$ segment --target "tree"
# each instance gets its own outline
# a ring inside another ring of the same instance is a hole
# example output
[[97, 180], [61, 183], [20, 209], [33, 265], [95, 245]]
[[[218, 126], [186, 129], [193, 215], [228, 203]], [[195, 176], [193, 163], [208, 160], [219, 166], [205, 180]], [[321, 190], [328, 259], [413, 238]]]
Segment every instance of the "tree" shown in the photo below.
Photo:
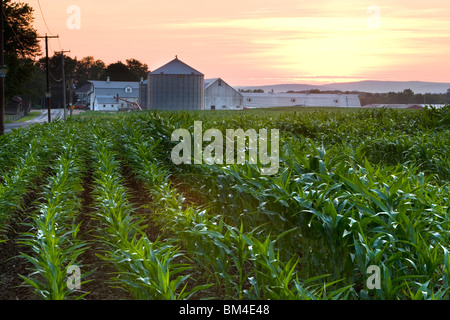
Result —
[[87, 84], [89, 80], [106, 80], [106, 66], [104, 62], [100, 60], [96, 60], [91, 56], [87, 56], [78, 61], [77, 62], [77, 66], [75, 72], [75, 83], [77, 88], [81, 88], [83, 85]]
[[8, 71], [5, 81], [5, 100], [7, 101], [13, 97], [27, 92], [25, 85], [34, 76], [35, 68], [33, 59], [40, 53], [40, 48], [36, 30], [32, 27], [34, 9], [25, 3], [17, 3], [10, 0], [3, 0], [4, 9], [4, 35], [5, 61]]
[[107, 66], [106, 71], [106, 75], [111, 78], [109, 79], [112, 81], [138, 81], [138, 79], [136, 79], [136, 75], [124, 64], [120, 61], [115, 62], [117, 63], [113, 63]]
[[32, 104], [42, 106], [45, 104], [44, 100], [46, 89], [46, 76], [44, 70], [41, 69], [37, 63], [34, 69], [34, 73], [31, 79], [27, 83], [23, 84], [26, 89], [26, 93], [21, 96], [26, 101], [30, 102]]
[[[50, 89], [52, 93], [51, 106], [53, 108], [62, 108], [63, 104], [63, 96], [62, 69], [62, 64], [61, 53], [57, 53], [49, 58], [49, 70], [50, 78], [49, 76]], [[69, 97], [69, 87], [72, 82], [75, 82], [75, 71], [77, 67], [77, 60], [68, 56], [64, 55], [65, 65], [64, 71], [66, 80], [66, 96]], [[45, 72], [46, 64], [46, 58], [41, 58], [36, 64], [43, 74]]]
[[134, 74], [135, 78], [135, 79], [140, 80], [141, 78], [146, 79], [149, 71], [148, 65], [144, 64], [139, 61], [135, 59], [126, 59], [126, 64], [129, 70]]

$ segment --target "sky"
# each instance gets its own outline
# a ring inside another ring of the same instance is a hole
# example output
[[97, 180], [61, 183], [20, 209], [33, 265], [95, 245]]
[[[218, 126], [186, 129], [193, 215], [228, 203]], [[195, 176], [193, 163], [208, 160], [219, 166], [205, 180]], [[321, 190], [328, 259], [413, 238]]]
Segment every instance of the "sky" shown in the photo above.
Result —
[[50, 52], [63, 49], [72, 51], [66, 55], [80, 59], [88, 55], [103, 61], [107, 64], [132, 58], [147, 64], [150, 70], [154, 70], [178, 56], [179, 59], [205, 74], [205, 78], [220, 77], [232, 86], [246, 86], [295, 83], [306, 84], [322, 84], [365, 80], [450, 82], [450, 0], [375, 0], [371, 1], [359, 0], [257, 0], [125, 0], [23, 0], [34, 8], [34, 26], [40, 35], [59, 35], [59, 39], [50, 39]]

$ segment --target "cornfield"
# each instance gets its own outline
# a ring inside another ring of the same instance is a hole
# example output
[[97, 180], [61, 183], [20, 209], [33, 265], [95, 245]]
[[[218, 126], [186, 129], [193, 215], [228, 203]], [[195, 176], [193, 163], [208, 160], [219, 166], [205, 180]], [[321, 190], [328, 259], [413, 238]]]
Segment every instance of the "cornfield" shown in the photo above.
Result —
[[[34, 125], [0, 137], [0, 253], [0, 289], [3, 299], [115, 299], [184, 300], [188, 299], [269, 300], [448, 300], [450, 296], [450, 109], [448, 105], [443, 109], [330, 111], [325, 109], [284, 111], [163, 112], [150, 111], [111, 114], [91, 113], [48, 124]], [[262, 163], [250, 164], [248, 157], [244, 164], [173, 164], [170, 153], [177, 142], [171, 141], [172, 131], [181, 128], [194, 132], [194, 121], [202, 121], [204, 131], [213, 128], [225, 133], [227, 129], [278, 129], [280, 133], [279, 172], [270, 176], [261, 174]], [[79, 286], [68, 286], [73, 265], [81, 270]], [[374, 288], [367, 285], [373, 266], [379, 269], [379, 285]], [[6, 272], [13, 259], [17, 268]]]

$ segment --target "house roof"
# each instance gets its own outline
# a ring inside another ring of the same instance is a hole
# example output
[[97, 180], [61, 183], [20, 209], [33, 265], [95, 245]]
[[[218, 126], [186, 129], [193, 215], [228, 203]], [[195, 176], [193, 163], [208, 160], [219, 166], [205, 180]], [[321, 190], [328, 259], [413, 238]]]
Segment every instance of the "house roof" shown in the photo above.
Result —
[[166, 64], [150, 73], [151, 74], [164, 74], [185, 75], [192, 75], [190, 74], [199, 75], [203, 75], [202, 73], [194, 69], [180, 60], [176, 57], [175, 59]]
[[86, 93], [90, 92], [92, 85], [92, 83], [88, 83], [84, 85], [75, 91], [77, 92], [75, 93]]
[[[93, 90], [94, 94], [98, 97], [106, 97], [111, 96], [111, 97], [119, 95], [119, 97], [124, 98], [136, 98], [139, 96], [139, 92], [140, 82], [135, 82], [113, 81], [90, 81], [93, 86]], [[129, 87], [132, 88], [131, 92], [126, 92], [125, 89]]]
[[124, 89], [127, 87], [132, 87], [134, 91], [134, 89], [138, 90], [139, 88], [139, 81], [134, 82], [126, 81], [102, 81], [90, 80], [89, 82], [93, 84], [95, 90], [96, 89]]

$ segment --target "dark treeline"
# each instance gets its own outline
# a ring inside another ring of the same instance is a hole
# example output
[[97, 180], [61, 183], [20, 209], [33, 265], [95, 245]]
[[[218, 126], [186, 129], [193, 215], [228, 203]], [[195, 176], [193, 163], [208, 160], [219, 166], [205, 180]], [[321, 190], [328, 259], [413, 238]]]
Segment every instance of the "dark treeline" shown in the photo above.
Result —
[[[64, 55], [65, 65], [64, 71], [66, 80], [66, 91], [67, 103], [76, 101], [75, 90], [80, 88], [91, 80], [106, 80], [108, 76], [111, 81], [138, 81], [142, 78], [146, 78], [149, 71], [148, 66], [135, 59], [127, 59], [125, 63], [119, 61], [106, 65], [103, 61], [94, 59], [94, 57], [90, 56], [80, 59], [74, 58]], [[35, 64], [33, 77], [25, 84], [26, 94], [22, 94], [22, 98], [26, 104], [42, 106], [45, 95], [46, 87], [46, 60], [45, 57], [38, 60]], [[51, 103], [52, 108], [62, 107], [63, 102], [62, 63], [61, 54], [56, 54], [49, 59], [49, 75], [50, 90], [52, 94]]]
[[450, 89], [447, 90], [447, 93], [439, 94], [428, 93], [422, 94], [415, 94], [411, 89], [407, 89], [402, 92], [376, 93], [359, 93], [360, 100], [362, 105], [375, 104], [450, 104]]

